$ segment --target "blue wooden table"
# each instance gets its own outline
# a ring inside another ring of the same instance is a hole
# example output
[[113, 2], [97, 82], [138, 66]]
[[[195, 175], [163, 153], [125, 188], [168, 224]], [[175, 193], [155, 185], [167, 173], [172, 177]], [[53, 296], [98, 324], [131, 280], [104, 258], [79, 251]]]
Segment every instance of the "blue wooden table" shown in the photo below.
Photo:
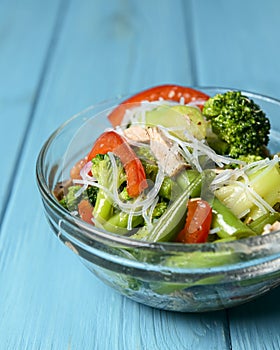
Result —
[[115, 0], [107, 2], [100, 0], [50, 0], [46, 1], [26, 0], [0, 0], [0, 154], [1, 170], [0, 195], [0, 349], [88, 349], [109, 350], [230, 349], [237, 350], [280, 349], [280, 292], [279, 288], [253, 302], [232, 309], [203, 314], [183, 314], [155, 310], [124, 298], [95, 278], [51, 232], [44, 216], [35, 180], [35, 163], [40, 147], [52, 131], [73, 114], [99, 101], [162, 83], [176, 83], [186, 85], [213, 85], [250, 90], [280, 98], [280, 20], [280, 1], [242, 0], [228, 1], [184, 0]]

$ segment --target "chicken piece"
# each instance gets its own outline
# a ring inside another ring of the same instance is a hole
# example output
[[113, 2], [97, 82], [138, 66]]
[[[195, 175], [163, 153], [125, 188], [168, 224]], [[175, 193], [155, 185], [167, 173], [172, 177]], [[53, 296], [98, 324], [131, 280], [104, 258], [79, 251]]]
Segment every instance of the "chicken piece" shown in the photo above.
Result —
[[274, 231], [280, 230], [280, 223], [279, 221], [275, 221], [273, 224], [269, 224], [265, 225], [263, 229], [263, 233], [261, 234], [266, 234], [270, 233]]
[[67, 194], [68, 190], [68, 188], [72, 185], [73, 185], [71, 178], [70, 180], [65, 180], [61, 182], [58, 182], [53, 190], [53, 195], [59, 200], [60, 200]]
[[150, 138], [150, 147], [152, 152], [160, 165], [168, 176], [174, 176], [180, 172], [183, 169], [187, 167], [187, 165], [183, 158], [179, 153], [178, 146], [174, 144], [165, 136], [161, 130], [156, 127], [147, 128], [147, 132]]
[[149, 143], [150, 139], [146, 128], [143, 128], [139, 126], [134, 125], [124, 130], [124, 133], [125, 137], [133, 141], [145, 143]]

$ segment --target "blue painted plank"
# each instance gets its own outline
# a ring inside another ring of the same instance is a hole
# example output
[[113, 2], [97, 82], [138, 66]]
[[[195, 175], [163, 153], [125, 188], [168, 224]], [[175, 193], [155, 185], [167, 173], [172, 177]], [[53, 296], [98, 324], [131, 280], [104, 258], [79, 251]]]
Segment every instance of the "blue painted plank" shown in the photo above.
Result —
[[280, 292], [278, 288], [270, 293], [262, 297], [258, 300], [238, 308], [231, 310], [230, 316], [231, 330], [233, 349], [259, 350], [266, 349], [279, 349], [280, 347], [279, 327], [280, 317], [280, 309], [279, 302]]
[[[53, 89], [53, 96], [59, 94], [61, 98], [47, 103], [51, 113], [63, 113], [64, 119], [88, 106], [101, 100], [136, 91], [157, 84], [167, 82], [173, 82], [181, 84], [193, 84], [194, 79], [188, 37], [187, 25], [184, 16], [184, 6], [178, 6], [175, 10], [172, 1], [167, 1], [163, 4], [158, 0], [151, 4], [145, 1], [140, 4], [136, 1], [112, 1], [107, 9], [101, 1], [73, 3], [70, 8], [71, 14], [66, 20], [66, 28], [59, 39], [60, 43], [56, 53], [50, 73], [51, 79], [45, 84], [53, 84], [49, 88]], [[58, 64], [64, 62], [63, 68]], [[71, 32], [71, 43], [69, 37]]]
[[1, 79], [0, 90], [0, 114], [1, 122], [0, 135], [1, 145], [0, 149], [1, 169], [2, 178], [0, 184], [0, 220], [5, 206], [4, 200], [7, 200], [10, 190], [10, 181], [13, 177], [20, 150], [24, 141], [25, 131], [28, 125], [32, 112], [32, 106], [36, 98], [36, 92], [40, 83], [40, 75], [43, 69], [45, 57], [49, 46], [59, 7], [59, 1], [52, 0], [47, 4], [30, 0], [19, 2], [14, 0], [8, 1], [1, 1], [0, 20], [0, 75]]
[[[49, 60], [33, 119], [25, 139], [25, 146], [18, 169], [0, 237], [0, 311], [0, 343], [9, 349], [98, 349], [102, 350], [127, 349], [229, 349], [225, 312], [217, 312], [204, 315], [186, 315], [155, 310], [135, 303], [124, 298], [96, 279], [82, 266], [72, 252], [60, 244], [50, 230], [43, 215], [34, 177], [35, 160], [40, 147], [51, 131], [73, 113], [102, 99], [160, 82], [173, 81], [191, 84], [194, 80], [191, 69], [192, 65], [185, 22], [191, 13], [183, 13], [184, 8], [180, 2], [175, 9], [172, 1], [154, 1], [148, 7], [148, 2], [135, 2], [116, 1], [109, 7], [102, 1], [72, 2], [60, 19], [63, 24], [57, 32], [57, 41]], [[152, 13], [154, 22], [150, 17]]]
[[195, 48], [197, 60], [198, 78], [201, 85], [233, 87], [250, 90], [279, 98], [280, 84], [279, 76], [280, 68], [280, 62], [279, 58], [280, 52], [279, 38], [280, 26], [279, 19], [280, 5], [279, 1], [246, 0], [227, 1], [219, 0], [210, 1], [199, 0], [193, 1], [194, 17]]
[[[280, 64], [279, 58], [280, 52], [279, 38], [280, 26], [279, 19], [280, 3], [276, 1], [265, 2], [261, 1], [244, 1], [238, 0], [233, 2], [219, 1], [206, 2], [202, 0], [193, 1], [194, 15], [195, 51], [197, 59], [197, 73], [199, 84], [204, 85], [234, 87], [266, 94], [278, 98], [280, 97], [280, 82], [279, 78]], [[232, 349], [260, 350], [265, 349], [278, 349], [280, 342], [278, 325], [280, 321], [280, 311], [279, 306], [280, 288], [252, 303], [228, 311]]]

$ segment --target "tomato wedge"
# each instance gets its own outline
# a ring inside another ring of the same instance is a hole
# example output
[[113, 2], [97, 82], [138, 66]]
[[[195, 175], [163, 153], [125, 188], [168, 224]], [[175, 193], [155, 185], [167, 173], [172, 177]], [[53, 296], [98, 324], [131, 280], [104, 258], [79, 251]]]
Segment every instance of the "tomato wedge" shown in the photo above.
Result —
[[179, 102], [181, 98], [184, 98], [185, 103], [191, 103], [189, 102], [199, 101], [198, 105], [202, 108], [203, 102], [209, 99], [208, 95], [198, 90], [188, 87], [181, 86], [177, 85], [168, 84], [166, 85], [161, 85], [150, 88], [136, 94], [129, 98], [124, 101], [111, 112], [108, 117], [109, 120], [114, 127], [120, 124], [123, 118], [125, 111], [130, 108], [135, 107], [139, 105], [141, 101], [147, 101], [151, 102], [160, 99], [175, 101]]
[[187, 209], [187, 215], [185, 227], [181, 230], [176, 240], [177, 242], [188, 243], [205, 243], [207, 240], [212, 220], [212, 209], [209, 203], [201, 199], [193, 199], [188, 202]]
[[87, 157], [84, 158], [80, 160], [74, 165], [70, 171], [70, 175], [71, 179], [81, 179], [81, 177], [80, 172], [87, 162]]
[[89, 201], [85, 199], [83, 199], [78, 205], [78, 211], [80, 218], [88, 223], [93, 224], [92, 220], [93, 216], [93, 207]]
[[144, 189], [148, 187], [145, 171], [143, 166], [141, 162], [133, 150], [127, 142], [122, 136], [117, 133], [112, 131], [105, 132], [97, 139], [88, 155], [87, 159], [91, 160], [98, 154], [105, 154], [109, 152], [113, 153], [118, 157], [119, 157], [124, 167], [127, 177], [127, 189], [129, 196], [133, 197], [137, 197]]

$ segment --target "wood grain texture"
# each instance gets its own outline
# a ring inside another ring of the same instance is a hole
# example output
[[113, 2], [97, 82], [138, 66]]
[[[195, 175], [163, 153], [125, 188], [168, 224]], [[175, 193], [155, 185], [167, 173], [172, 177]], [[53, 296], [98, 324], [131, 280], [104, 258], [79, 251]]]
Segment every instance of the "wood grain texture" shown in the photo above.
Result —
[[[171, 1], [153, 3], [150, 7], [151, 14], [162, 14], [155, 27], [147, 13], [147, 2], [141, 7], [139, 2], [117, 1], [107, 8], [102, 1], [72, 1], [61, 16], [55, 42], [49, 55], [32, 122], [29, 127], [9, 203], [3, 223], [0, 241], [1, 254], [0, 261], [0, 308], [1, 312], [0, 327], [0, 342], [7, 349], [129, 349], [188, 349], [199, 348], [228, 349], [227, 324], [224, 311], [205, 315], [184, 315], [151, 309], [124, 298], [96, 279], [79, 262], [77, 258], [52, 235], [44, 217], [34, 179], [35, 162], [39, 149], [49, 133], [72, 114], [99, 100], [161, 81], [178, 80], [191, 83], [192, 79], [188, 66], [189, 59], [188, 44], [181, 4], [170, 16]], [[173, 40], [179, 31], [183, 48]], [[161, 54], [155, 63], [153, 59], [156, 52]], [[14, 225], [15, 216], [20, 225]], [[175, 59], [178, 65], [170, 65]], [[166, 21], [170, 23], [167, 28]]]
[[[280, 10], [280, 3], [275, 1], [239, 1], [229, 2], [221, 1], [207, 2], [200, 0], [193, 1], [194, 17], [195, 55], [197, 59], [197, 73], [199, 84], [204, 85], [232, 87], [258, 92], [280, 98], [280, 84], [279, 75], [280, 71], [279, 50], [279, 40], [280, 24], [278, 18], [278, 14]], [[278, 349], [280, 341], [278, 324], [280, 319], [279, 301], [280, 295], [280, 288], [253, 302], [228, 311], [228, 315], [232, 345], [232, 349], [252, 350], [271, 349]]]
[[[16, 142], [12, 144], [8, 154], [3, 154], [6, 181], [0, 189], [0, 202], [10, 177], [15, 161], [19, 160], [11, 194], [7, 202], [0, 238], [0, 349], [52, 349], [139, 350], [248, 349], [278, 349], [280, 341], [278, 333], [279, 309], [276, 305], [279, 298], [279, 289], [252, 303], [231, 310], [201, 314], [182, 314], [162, 311], [146, 307], [121, 296], [98, 280], [78, 261], [77, 257], [52, 234], [44, 217], [34, 177], [36, 157], [41, 146], [52, 131], [73, 114], [99, 101], [161, 83], [174, 82], [181, 84], [229, 85], [276, 94], [279, 82], [270, 66], [280, 68], [273, 42], [268, 35], [278, 25], [273, 11], [257, 0], [260, 12], [267, 15], [264, 19], [255, 8], [250, 13], [246, 2], [236, 1], [234, 7], [231, 2], [216, 1], [179, 1], [163, 0], [143, 1], [113, 0], [109, 6], [101, 0], [42, 1], [28, 0], [21, 2], [2, 0], [0, 4], [0, 75], [5, 84], [0, 84], [0, 114], [7, 116], [0, 129], [0, 152], [6, 149], [12, 135]], [[265, 22], [264, 33], [251, 17], [252, 12], [260, 22]], [[262, 42], [268, 54], [256, 55], [258, 45]], [[222, 47], [212, 51], [212, 37], [216, 37]], [[14, 121], [16, 117], [18, 129], [12, 133]], [[234, 18], [238, 18], [239, 30], [237, 30]], [[246, 45], [248, 41], [253, 48], [251, 52]], [[253, 32], [258, 33], [253, 41]], [[234, 46], [229, 45], [229, 36]]]
[[231, 310], [230, 315], [231, 334], [233, 346], [233, 349], [260, 350], [264, 349], [275, 350], [280, 348], [279, 326], [280, 312], [279, 300], [280, 294], [279, 288], [253, 302], [238, 308]]
[[36, 100], [36, 95], [40, 85], [40, 78], [43, 71], [47, 53], [59, 8], [59, 1], [51, 1], [47, 4], [27, 0], [23, 2], [3, 0], [0, 4], [1, 8], [0, 13], [0, 77], [1, 81], [0, 88], [0, 116], [1, 120], [0, 137], [1, 141], [0, 154], [2, 174], [2, 179], [0, 183], [0, 221], [2, 216], [9, 193], [14, 170], [23, 144], [27, 128], [32, 117], [32, 108]]
[[279, 74], [280, 70], [279, 49], [279, 38], [280, 26], [279, 19], [280, 3], [276, 1], [249, 0], [245, 1], [240, 0], [229, 2], [221, 0], [209, 1], [199, 0], [193, 1], [194, 15], [194, 24], [195, 46], [199, 81], [200, 85], [206, 85], [238, 88], [261, 93], [279, 98], [280, 85]]

